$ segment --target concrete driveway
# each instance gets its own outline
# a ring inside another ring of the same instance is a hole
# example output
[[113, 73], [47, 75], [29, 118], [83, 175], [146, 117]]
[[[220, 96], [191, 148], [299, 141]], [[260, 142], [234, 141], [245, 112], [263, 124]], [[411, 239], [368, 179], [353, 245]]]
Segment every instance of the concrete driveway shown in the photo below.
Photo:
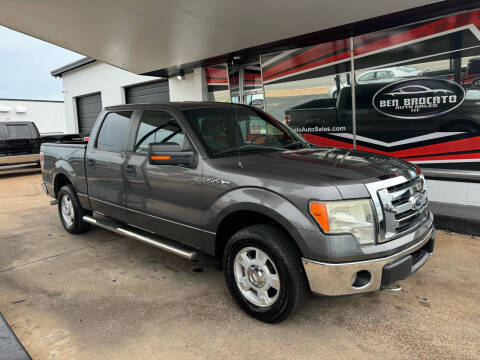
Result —
[[193, 263], [125, 238], [97, 229], [82, 235], [73, 236], [64, 231], [59, 221], [56, 207], [49, 206], [49, 200], [40, 189], [40, 175], [38, 170], [25, 169], [12, 172], [0, 172], [0, 309], [20, 340], [34, 359], [244, 359], [248, 358], [279, 359], [307, 358], [318, 359], [476, 359], [480, 358], [480, 239], [451, 233], [438, 232], [436, 251], [426, 266], [411, 278], [401, 281], [402, 291], [386, 291], [363, 295], [332, 298], [315, 296], [291, 319], [276, 325], [263, 324], [249, 317], [239, 310], [228, 293], [216, 260], [205, 255]]

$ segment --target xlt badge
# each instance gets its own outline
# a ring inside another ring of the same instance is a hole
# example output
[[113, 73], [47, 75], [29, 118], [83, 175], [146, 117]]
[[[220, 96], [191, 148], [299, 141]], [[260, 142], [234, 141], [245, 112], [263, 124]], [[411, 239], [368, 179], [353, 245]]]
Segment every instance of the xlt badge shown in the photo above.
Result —
[[207, 177], [204, 177], [204, 182], [208, 184], [210, 184], [229, 185], [230, 183], [231, 182], [220, 179]]

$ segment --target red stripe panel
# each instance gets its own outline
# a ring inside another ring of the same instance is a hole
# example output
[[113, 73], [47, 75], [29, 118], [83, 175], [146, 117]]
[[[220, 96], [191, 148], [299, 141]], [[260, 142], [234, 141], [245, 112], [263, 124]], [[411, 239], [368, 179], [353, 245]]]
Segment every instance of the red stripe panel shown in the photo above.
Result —
[[210, 84], [228, 84], [228, 80], [226, 78], [225, 80], [221, 79], [217, 79], [213, 78], [214, 79], [209, 78], [208, 80], [207, 78], [207, 83]]
[[[320, 57], [332, 54], [329, 59], [335, 58], [335, 52], [342, 49], [349, 48], [347, 39], [338, 41], [320, 44], [293, 57], [288, 59], [281, 63], [263, 72], [264, 79], [275, 78], [292, 72], [290, 71], [284, 74], [279, 74], [291, 68], [299, 66]], [[314, 66], [313, 63], [306, 65], [308, 67], [306, 68]], [[349, 55], [349, 51], [341, 53]]]
[[227, 76], [227, 72], [226, 69], [220, 69], [209, 67], [208, 66], [205, 70], [206, 72], [206, 76], [208, 77], [225, 78], [226, 80]]
[[[476, 10], [471, 12], [449, 16], [418, 27], [410, 30], [404, 31], [368, 44], [355, 48], [355, 56], [383, 49], [394, 45], [398, 45], [403, 43], [467, 25], [472, 24], [480, 27], [480, 10]], [[263, 72], [264, 81], [272, 80], [280, 77], [337, 61], [349, 58], [349, 51], [337, 54], [334, 53], [340, 49], [349, 48], [348, 39], [338, 41], [320, 44], [309, 49], [291, 58], [287, 59], [281, 63]], [[378, 32], [354, 38], [356, 42], [362, 42], [366, 41], [370, 38], [394, 31], [390, 30], [387, 32]], [[333, 54], [327, 58], [318, 60], [302, 66], [303, 64], [329, 54]]]
[[480, 159], [480, 153], [466, 153], [468, 154], [463, 154], [443, 155], [426, 157], [422, 157], [404, 158], [404, 160], [409, 161], [416, 161], [437, 160], [450, 160], [471, 159]]
[[[479, 25], [480, 23], [480, 9], [466, 14], [461, 14], [449, 16], [401, 33], [399, 34], [390, 36], [363, 46], [355, 47], [354, 52], [355, 56], [361, 55], [373, 51], [421, 38], [470, 24]], [[362, 36], [355, 38], [359, 41], [363, 41]], [[376, 33], [381, 35], [381, 32]]]
[[[440, 153], [468, 151], [480, 149], [480, 136], [465, 139], [449, 141], [437, 144], [423, 146], [410, 148], [410, 149], [387, 152], [366, 146], [358, 145], [357, 148], [359, 150], [377, 153], [401, 158], [405, 158], [424, 155], [432, 155]], [[352, 148], [351, 144], [347, 142], [332, 139], [310, 134], [303, 134], [303, 137], [313, 144], [325, 146], [332, 146], [346, 148]]]
[[301, 66], [294, 68], [279, 74], [268, 77], [264, 77], [264, 81], [268, 81], [277, 78], [294, 73], [300, 72], [306, 70], [319, 66], [331, 63], [342, 60], [348, 60], [350, 57], [349, 52], [345, 52], [343, 53], [334, 55], [330, 57], [326, 58]]

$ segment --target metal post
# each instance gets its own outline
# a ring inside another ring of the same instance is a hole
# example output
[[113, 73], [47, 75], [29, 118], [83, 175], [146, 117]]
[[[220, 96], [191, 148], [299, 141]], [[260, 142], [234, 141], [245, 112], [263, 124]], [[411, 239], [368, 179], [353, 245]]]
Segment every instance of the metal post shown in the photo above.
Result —
[[355, 79], [354, 56], [354, 44], [353, 37], [354, 36], [350, 37], [350, 58], [351, 70], [350, 74], [351, 84], [351, 89], [352, 111], [352, 128], [353, 148], [355, 151], [356, 147], [356, 105], [355, 98], [356, 100], [355, 93]]

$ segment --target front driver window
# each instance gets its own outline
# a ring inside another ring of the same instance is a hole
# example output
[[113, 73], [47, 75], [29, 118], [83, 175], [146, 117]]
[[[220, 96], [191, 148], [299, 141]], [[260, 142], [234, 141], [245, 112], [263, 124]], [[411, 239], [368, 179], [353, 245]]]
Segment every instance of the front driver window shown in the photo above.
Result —
[[184, 139], [184, 133], [173, 116], [167, 112], [161, 111], [153, 111], [149, 110], [143, 112], [142, 117], [137, 134], [133, 152], [144, 153], [148, 153], [148, 148], [150, 143], [176, 143], [183, 147]]

